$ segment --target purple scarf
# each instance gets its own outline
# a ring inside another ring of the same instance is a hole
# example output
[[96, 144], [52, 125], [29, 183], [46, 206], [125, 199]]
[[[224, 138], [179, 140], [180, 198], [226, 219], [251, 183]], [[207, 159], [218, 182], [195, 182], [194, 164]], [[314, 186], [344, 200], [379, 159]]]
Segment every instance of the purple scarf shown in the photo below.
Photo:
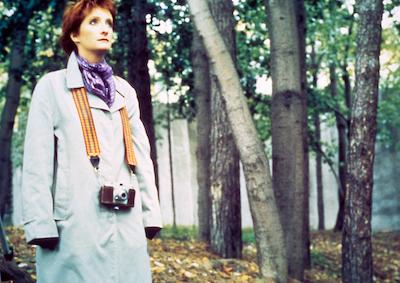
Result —
[[113, 74], [112, 68], [103, 60], [102, 62], [90, 64], [87, 60], [77, 55], [76, 58], [81, 71], [82, 72], [84, 85], [87, 91], [97, 96], [103, 100], [110, 108], [114, 102], [115, 96], [115, 84], [112, 76]]

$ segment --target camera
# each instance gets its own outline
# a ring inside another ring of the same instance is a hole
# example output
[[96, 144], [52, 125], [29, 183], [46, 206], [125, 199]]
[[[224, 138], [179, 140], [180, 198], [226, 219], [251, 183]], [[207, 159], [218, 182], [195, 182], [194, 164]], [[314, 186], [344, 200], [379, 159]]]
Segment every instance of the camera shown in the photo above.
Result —
[[99, 196], [101, 204], [107, 207], [112, 208], [116, 210], [124, 210], [134, 207], [135, 191], [133, 188], [125, 188], [122, 183], [118, 186], [112, 185], [105, 185], [101, 187]]

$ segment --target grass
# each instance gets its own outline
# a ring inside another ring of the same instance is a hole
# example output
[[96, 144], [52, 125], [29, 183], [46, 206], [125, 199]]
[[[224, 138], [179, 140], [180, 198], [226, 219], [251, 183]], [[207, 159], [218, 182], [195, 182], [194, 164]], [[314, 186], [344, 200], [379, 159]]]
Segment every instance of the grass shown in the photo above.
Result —
[[[189, 240], [193, 240], [197, 239], [198, 231], [197, 227], [195, 226], [189, 226], [179, 225], [175, 228], [171, 225], [166, 225], [161, 231], [159, 236], [158, 237], [162, 239], [166, 239], [183, 240], [181, 241]], [[243, 229], [242, 230], [242, 238], [243, 244], [248, 244], [255, 243], [255, 241], [254, 232], [252, 228], [245, 228]]]
[[175, 228], [171, 225], [166, 225], [161, 231], [159, 237], [162, 239], [171, 239], [184, 241], [187, 240], [195, 240], [197, 237], [198, 231], [197, 233], [197, 228], [194, 226], [187, 226], [179, 225]]

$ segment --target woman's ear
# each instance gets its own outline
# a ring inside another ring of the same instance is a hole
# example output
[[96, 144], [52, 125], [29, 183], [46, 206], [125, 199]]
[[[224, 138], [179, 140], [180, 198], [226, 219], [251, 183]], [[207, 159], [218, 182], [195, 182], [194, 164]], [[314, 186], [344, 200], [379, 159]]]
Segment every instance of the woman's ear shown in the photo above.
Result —
[[71, 40], [76, 44], [80, 42], [79, 38], [79, 34], [75, 33], [71, 33], [70, 36]]

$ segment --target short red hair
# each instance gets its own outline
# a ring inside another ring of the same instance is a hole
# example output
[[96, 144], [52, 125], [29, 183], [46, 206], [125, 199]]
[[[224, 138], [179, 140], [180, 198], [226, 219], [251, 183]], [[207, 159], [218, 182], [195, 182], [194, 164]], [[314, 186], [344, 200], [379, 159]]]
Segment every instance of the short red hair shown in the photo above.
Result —
[[76, 45], [71, 39], [71, 33], [78, 33], [81, 24], [85, 18], [91, 11], [94, 8], [99, 7], [108, 10], [111, 14], [114, 22], [116, 14], [116, 8], [113, 0], [77, 0], [79, 1], [70, 2], [68, 3], [63, 15], [62, 26], [62, 33], [60, 38], [60, 42], [61, 46], [68, 55], [76, 49]]

